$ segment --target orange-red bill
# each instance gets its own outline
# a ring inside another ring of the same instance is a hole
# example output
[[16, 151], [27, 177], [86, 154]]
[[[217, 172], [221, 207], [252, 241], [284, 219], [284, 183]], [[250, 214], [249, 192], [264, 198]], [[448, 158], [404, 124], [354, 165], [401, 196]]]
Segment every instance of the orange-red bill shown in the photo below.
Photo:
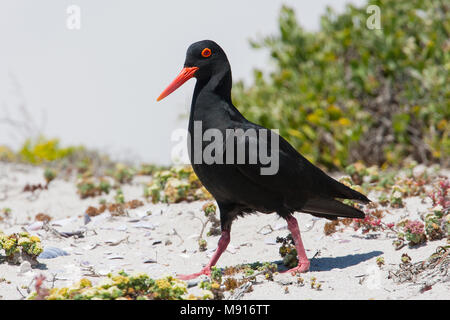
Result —
[[184, 67], [180, 73], [172, 82], [160, 95], [157, 99], [158, 102], [170, 94], [177, 89], [188, 80], [193, 77], [195, 73], [199, 68], [197, 67]]

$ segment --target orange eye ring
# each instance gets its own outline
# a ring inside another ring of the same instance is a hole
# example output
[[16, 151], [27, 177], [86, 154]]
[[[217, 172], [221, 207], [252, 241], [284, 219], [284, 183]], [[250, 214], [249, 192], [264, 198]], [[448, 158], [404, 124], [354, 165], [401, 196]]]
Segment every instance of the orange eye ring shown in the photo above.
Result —
[[206, 58], [210, 56], [212, 54], [211, 49], [207, 48], [206, 48], [202, 50], [201, 55]]

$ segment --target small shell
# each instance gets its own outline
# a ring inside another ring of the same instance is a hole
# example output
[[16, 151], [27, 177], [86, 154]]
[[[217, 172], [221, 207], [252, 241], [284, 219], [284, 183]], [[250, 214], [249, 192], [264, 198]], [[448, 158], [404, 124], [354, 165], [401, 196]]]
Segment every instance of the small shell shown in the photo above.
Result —
[[51, 259], [55, 258], [59, 256], [66, 256], [70, 254], [61, 249], [54, 247], [46, 247], [42, 253], [37, 257], [40, 259]]
[[43, 222], [41, 221], [37, 221], [27, 226], [26, 229], [28, 231], [35, 231], [40, 230], [43, 226]]
[[75, 217], [73, 218], [69, 218], [53, 221], [51, 223], [52, 226], [64, 226], [68, 224], [76, 221], [78, 219]]
[[107, 258], [110, 260], [124, 259], [124, 257], [119, 255], [112, 255]]
[[139, 222], [133, 225], [133, 227], [137, 228], [141, 228], [153, 230], [157, 227], [153, 224], [148, 222], [144, 222], [143, 221]]

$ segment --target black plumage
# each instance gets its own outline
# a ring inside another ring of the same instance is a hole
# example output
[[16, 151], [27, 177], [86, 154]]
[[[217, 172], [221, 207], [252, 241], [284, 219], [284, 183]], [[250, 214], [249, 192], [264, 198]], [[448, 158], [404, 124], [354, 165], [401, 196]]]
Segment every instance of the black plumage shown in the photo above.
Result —
[[[370, 201], [366, 196], [342, 184], [329, 176], [302, 156], [284, 139], [272, 131], [246, 120], [232, 103], [231, 96], [232, 79], [230, 65], [222, 48], [213, 41], [205, 40], [192, 44], [188, 49], [185, 62], [185, 69], [193, 73], [189, 77], [176, 81], [160, 96], [159, 100], [168, 95], [191, 76], [197, 79], [190, 112], [189, 131], [191, 139], [189, 146], [191, 163], [195, 172], [208, 191], [213, 195], [219, 206], [222, 231], [229, 235], [232, 222], [236, 216], [254, 212], [271, 213], [276, 212], [289, 222], [294, 212], [303, 212], [329, 219], [335, 219], [339, 217], [364, 218], [364, 213], [335, 199], [350, 199], [365, 203]], [[253, 148], [262, 144], [266, 145], [267, 149], [277, 153], [279, 161], [278, 171], [271, 175], [261, 175], [261, 169], [269, 167], [260, 162], [249, 164]], [[212, 141], [204, 141], [199, 135], [204, 133], [209, 129], [218, 130], [223, 138], [221, 142], [222, 146], [213, 153], [216, 159], [222, 159], [221, 163], [196, 163], [195, 157], [200, 155]], [[227, 130], [242, 129], [245, 133], [254, 130], [256, 135], [233, 137], [227, 136]], [[245, 152], [245, 163], [237, 164], [237, 151], [241, 146]], [[227, 163], [227, 154], [233, 150], [232, 162]], [[207, 58], [202, 55], [206, 47], [211, 53]], [[196, 139], [202, 140], [200, 149], [194, 144]], [[232, 150], [228, 146], [231, 138], [234, 142]], [[272, 137], [278, 138], [278, 146], [273, 142]], [[201, 130], [195, 130], [196, 123], [201, 125]], [[213, 260], [207, 267], [215, 264]], [[222, 247], [219, 240], [219, 252]]]

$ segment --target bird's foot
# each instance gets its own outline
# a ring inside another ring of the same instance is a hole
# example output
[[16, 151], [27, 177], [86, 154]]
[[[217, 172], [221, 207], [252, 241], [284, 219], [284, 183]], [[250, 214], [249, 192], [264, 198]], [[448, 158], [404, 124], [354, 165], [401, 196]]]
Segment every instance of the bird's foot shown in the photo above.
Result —
[[283, 272], [281, 273], [290, 273], [294, 276], [298, 273], [303, 273], [308, 271], [310, 266], [310, 262], [307, 260], [302, 260], [304, 261], [299, 261], [299, 263], [297, 267], [293, 268]]
[[181, 280], [189, 280], [194, 279], [202, 275], [210, 276], [211, 274], [211, 268], [207, 266], [208, 267], [204, 267], [200, 272], [186, 275], [177, 275], [177, 278]]

